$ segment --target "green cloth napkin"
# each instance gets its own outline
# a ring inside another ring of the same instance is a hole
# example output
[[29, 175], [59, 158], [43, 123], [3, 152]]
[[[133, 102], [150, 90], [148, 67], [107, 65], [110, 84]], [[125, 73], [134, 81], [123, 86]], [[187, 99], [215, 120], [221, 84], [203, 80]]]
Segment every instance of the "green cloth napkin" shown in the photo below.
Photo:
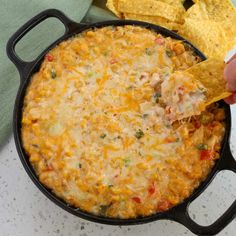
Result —
[[109, 11], [96, 6], [92, 5], [88, 12], [83, 20], [83, 22], [88, 23], [92, 23], [102, 21], [110, 20], [114, 20], [118, 19], [114, 14]]
[[[100, 21], [108, 19], [116, 19], [116, 17], [109, 12], [95, 6], [90, 7], [93, 0], [71, 0], [67, 1], [61, 0], [20, 0], [16, 1], [0, 0], [1, 7], [0, 8], [0, 28], [1, 32], [0, 43], [0, 148], [4, 144], [11, 131], [12, 115], [15, 98], [20, 81], [18, 72], [15, 66], [8, 58], [6, 54], [6, 44], [10, 36], [21, 26], [27, 21], [34, 16], [45, 9], [54, 8], [61, 10], [72, 19], [78, 22], [84, 19], [84, 22], [91, 22]], [[17, 53], [22, 59], [30, 61], [37, 57], [42, 50], [61, 35], [64, 33], [64, 27], [60, 22], [58, 25], [58, 20], [54, 19], [50, 19], [39, 25], [34, 29], [20, 41], [16, 48]]]

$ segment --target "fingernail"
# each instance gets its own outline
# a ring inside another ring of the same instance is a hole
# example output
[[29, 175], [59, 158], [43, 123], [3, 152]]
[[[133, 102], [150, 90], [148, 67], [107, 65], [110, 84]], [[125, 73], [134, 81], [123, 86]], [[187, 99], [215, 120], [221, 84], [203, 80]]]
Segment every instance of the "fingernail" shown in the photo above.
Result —
[[226, 84], [226, 88], [229, 92], [230, 90], [230, 86], [227, 82]]

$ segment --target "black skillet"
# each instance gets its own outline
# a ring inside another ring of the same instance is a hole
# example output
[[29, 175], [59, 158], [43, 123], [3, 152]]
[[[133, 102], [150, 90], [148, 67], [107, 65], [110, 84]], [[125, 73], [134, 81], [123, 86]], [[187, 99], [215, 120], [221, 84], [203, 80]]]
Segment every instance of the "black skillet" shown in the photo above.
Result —
[[[9, 40], [7, 46], [7, 52], [8, 56], [16, 66], [19, 72], [21, 81], [15, 103], [13, 122], [14, 136], [17, 150], [22, 163], [29, 176], [35, 184], [46, 196], [63, 209], [81, 218], [95, 222], [113, 225], [130, 225], [141, 224], [163, 219], [173, 220], [182, 224], [194, 233], [200, 235], [215, 235], [234, 219], [236, 212], [236, 199], [223, 215], [218, 218], [214, 223], [208, 226], [200, 226], [191, 219], [188, 213], [188, 205], [203, 192], [213, 179], [216, 174], [222, 170], [230, 170], [236, 173], [236, 162], [233, 157], [230, 150], [229, 139], [231, 127], [231, 118], [230, 107], [222, 101], [220, 104], [224, 109], [226, 114], [226, 131], [224, 139], [222, 143], [221, 156], [205, 181], [182, 203], [165, 212], [159, 213], [149, 216], [130, 219], [121, 219], [98, 216], [85, 212], [77, 208], [70, 206], [54, 194], [42, 184], [41, 184], [32, 167], [22, 145], [21, 134], [21, 126], [22, 110], [25, 93], [33, 74], [38, 71], [46, 53], [53, 48], [59, 43], [82, 31], [93, 28], [100, 28], [106, 26], [112, 26], [135, 25], [147, 28], [172, 38], [182, 40], [191, 47], [194, 51], [203, 61], [207, 58], [196, 48], [192, 44], [175, 33], [159, 26], [143, 22], [122, 20], [102, 22], [88, 25], [77, 23], [71, 20], [60, 11], [53, 9], [49, 9], [35, 16], [19, 29]], [[20, 59], [15, 52], [15, 47], [19, 40], [33, 28], [41, 22], [51, 17], [54, 17], [60, 20], [65, 26], [65, 34], [43, 51], [34, 61], [26, 62]]]

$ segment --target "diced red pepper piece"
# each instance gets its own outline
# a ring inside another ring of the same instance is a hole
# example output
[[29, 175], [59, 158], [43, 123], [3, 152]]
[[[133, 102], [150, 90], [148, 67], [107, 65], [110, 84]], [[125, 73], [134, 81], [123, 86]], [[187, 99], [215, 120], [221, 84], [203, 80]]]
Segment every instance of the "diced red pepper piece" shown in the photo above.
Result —
[[200, 160], [208, 160], [212, 159], [212, 153], [213, 155], [212, 151], [208, 150], [200, 150]]
[[112, 64], [114, 64], [118, 62], [116, 59], [111, 59], [110, 62]]
[[148, 191], [150, 195], [154, 194], [156, 189], [155, 190], [155, 185], [153, 181], [151, 185], [148, 189]]
[[194, 123], [195, 128], [198, 129], [201, 127], [201, 122], [198, 120], [197, 119]]
[[51, 62], [55, 59], [54, 58], [51, 54], [48, 54], [45, 56], [48, 61]]
[[158, 202], [157, 206], [157, 210], [159, 211], [163, 211], [162, 212], [167, 210], [171, 207], [171, 203], [169, 201], [165, 200], [160, 200], [162, 201]]
[[132, 200], [136, 202], [137, 203], [141, 203], [141, 199], [138, 197], [132, 197]]
[[172, 107], [168, 106], [165, 108], [166, 113], [169, 114], [171, 113], [171, 108]]
[[53, 166], [51, 165], [53, 164], [48, 164], [47, 166], [47, 170], [50, 171], [54, 170]]
[[146, 75], [142, 74], [140, 77], [140, 80], [142, 80], [146, 78]]
[[217, 124], [214, 122], [211, 123], [207, 126], [208, 130], [212, 131], [216, 128]]
[[155, 40], [155, 42], [159, 45], [163, 45], [165, 43], [165, 39], [161, 37], [157, 37]]

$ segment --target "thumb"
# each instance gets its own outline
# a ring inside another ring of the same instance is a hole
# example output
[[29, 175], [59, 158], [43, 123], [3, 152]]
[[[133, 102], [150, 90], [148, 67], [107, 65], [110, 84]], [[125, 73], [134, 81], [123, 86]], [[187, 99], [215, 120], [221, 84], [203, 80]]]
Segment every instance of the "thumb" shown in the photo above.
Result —
[[225, 102], [229, 104], [233, 104], [236, 103], [236, 93], [235, 93], [230, 96], [224, 99]]
[[229, 89], [231, 91], [236, 91], [236, 58], [234, 59], [228, 64], [226, 64], [224, 71], [224, 77], [227, 82], [227, 89]]

